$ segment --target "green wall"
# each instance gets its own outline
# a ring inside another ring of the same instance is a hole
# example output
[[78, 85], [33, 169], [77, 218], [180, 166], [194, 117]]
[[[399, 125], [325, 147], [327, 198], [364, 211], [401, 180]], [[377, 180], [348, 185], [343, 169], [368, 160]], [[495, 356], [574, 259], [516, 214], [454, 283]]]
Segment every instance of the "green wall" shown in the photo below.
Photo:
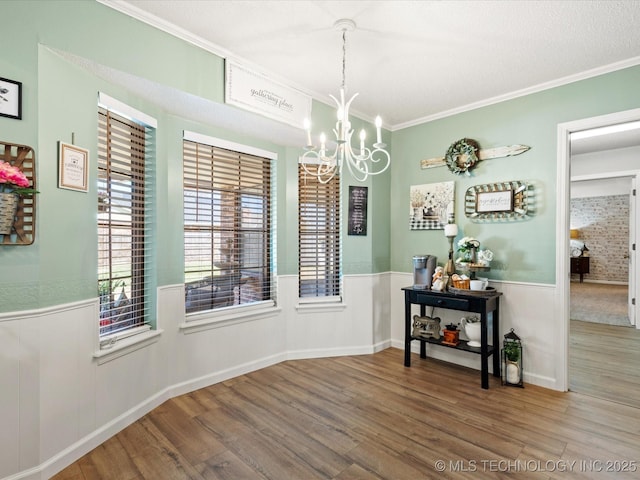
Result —
[[[448, 243], [441, 230], [409, 231], [409, 186], [455, 180], [455, 219], [460, 231], [456, 240], [467, 235], [479, 238], [483, 248], [491, 249], [495, 255], [489, 278], [548, 284], [555, 284], [557, 136], [557, 124], [565, 122], [640, 107], [640, 67], [637, 66], [533, 94], [393, 132], [394, 160], [390, 200], [392, 212], [402, 212], [391, 216], [391, 270], [410, 272], [412, 256], [418, 254], [435, 254], [441, 264], [447, 261]], [[536, 198], [534, 215], [524, 221], [475, 223], [465, 217], [463, 201], [465, 192], [470, 186], [509, 180], [522, 180], [532, 183]], [[518, 156], [480, 161], [469, 176], [456, 176], [445, 167], [420, 169], [420, 160], [444, 155], [451, 144], [462, 138], [475, 139], [483, 149], [522, 143], [531, 147], [529, 151]]]
[[[96, 245], [96, 193], [92, 183], [88, 194], [57, 189], [57, 142], [70, 142], [73, 133], [76, 144], [90, 149], [91, 181], [95, 182], [97, 92], [104, 92], [158, 119], [156, 235], [157, 285], [182, 283], [181, 138], [185, 129], [277, 152], [277, 274], [297, 274], [297, 160], [301, 149], [251, 137], [179, 117], [66, 59], [66, 54], [213, 102], [224, 102], [224, 63], [223, 59], [126, 16], [92, 0], [68, 1], [8, 1], [2, 2], [3, 27], [0, 31], [0, 76], [23, 82], [23, 120], [0, 118], [0, 140], [35, 146], [38, 184], [36, 242], [31, 246], [0, 246], [0, 312], [27, 310], [95, 297]], [[375, 273], [391, 271], [411, 272], [411, 256], [418, 254], [436, 254], [442, 263], [447, 257], [448, 245], [442, 231], [409, 231], [409, 186], [456, 180], [456, 219], [462, 235], [473, 235], [496, 254], [490, 278], [543, 283], [555, 283], [556, 133], [557, 123], [640, 107], [640, 67], [634, 67], [389, 133], [384, 131], [384, 141], [392, 147], [392, 171], [368, 179], [368, 236], [343, 236], [343, 270], [345, 274]], [[474, 184], [521, 179], [532, 183], [537, 198], [534, 215], [525, 221], [510, 223], [472, 223], [463, 216], [462, 201], [465, 190]], [[475, 139], [485, 148], [525, 143], [532, 149], [521, 156], [481, 161], [470, 177], [452, 175], [445, 167], [421, 170], [419, 160], [443, 155], [452, 142], [465, 137]], [[313, 101], [314, 130], [329, 131], [335, 120], [333, 107]], [[348, 186], [357, 183], [346, 174], [343, 178], [343, 228], [347, 226]], [[375, 135], [371, 124], [352, 117], [354, 128], [366, 127], [369, 139]]]
[[[157, 257], [157, 286], [183, 282], [182, 193], [182, 131], [189, 130], [275, 152], [278, 156], [276, 167], [277, 274], [297, 274], [297, 161], [302, 149], [263, 140], [180, 117], [116, 84], [103, 72], [116, 72], [202, 98], [206, 102], [224, 102], [224, 59], [124, 15], [92, 0], [66, 1], [2, 1], [2, 15], [6, 22], [0, 32], [3, 54], [0, 58], [0, 76], [23, 82], [23, 120], [0, 118], [0, 140], [29, 145], [35, 148], [38, 189], [36, 239], [32, 246], [0, 246], [0, 312], [28, 310], [96, 297], [96, 211], [97, 93], [103, 92], [158, 120], [156, 154], [156, 200], [155, 253]], [[388, 197], [390, 172], [379, 179], [370, 180], [370, 206], [380, 205], [374, 218], [370, 207], [368, 237], [344, 237], [343, 271], [348, 274], [387, 271], [389, 267], [389, 244]], [[57, 188], [57, 142], [72, 142], [72, 135], [76, 144], [90, 150], [90, 189], [86, 194]], [[335, 121], [335, 110], [327, 105], [313, 101], [313, 121], [317, 129], [328, 131]], [[347, 185], [355, 183], [345, 175], [343, 179], [344, 225], [346, 230]], [[360, 128], [361, 120], [351, 118], [355, 127]], [[391, 143], [389, 132], [384, 131], [384, 141]], [[368, 124], [368, 137], [373, 138], [373, 127]], [[304, 133], [301, 128], [300, 139], [304, 143]]]

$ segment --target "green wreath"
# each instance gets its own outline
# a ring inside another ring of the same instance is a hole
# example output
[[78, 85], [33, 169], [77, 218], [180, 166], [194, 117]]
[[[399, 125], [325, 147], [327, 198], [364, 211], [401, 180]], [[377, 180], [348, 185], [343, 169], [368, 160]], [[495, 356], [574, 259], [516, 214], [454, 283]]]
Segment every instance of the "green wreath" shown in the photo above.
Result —
[[469, 170], [473, 169], [479, 160], [477, 153], [479, 146], [477, 142], [473, 140], [464, 138], [455, 142], [450, 146], [445, 155], [445, 162], [450, 171], [458, 175], [463, 173], [470, 176]]

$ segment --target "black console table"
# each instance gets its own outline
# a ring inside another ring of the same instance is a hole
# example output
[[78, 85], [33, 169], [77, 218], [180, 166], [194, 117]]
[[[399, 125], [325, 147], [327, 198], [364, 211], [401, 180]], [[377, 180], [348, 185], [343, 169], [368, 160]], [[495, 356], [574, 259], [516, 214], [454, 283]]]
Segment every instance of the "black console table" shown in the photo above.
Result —
[[[420, 358], [426, 358], [426, 343], [441, 345], [448, 348], [452, 348], [480, 354], [481, 360], [481, 385], [483, 389], [489, 389], [488, 368], [488, 358], [493, 354], [493, 373], [494, 377], [500, 377], [499, 334], [499, 299], [502, 294], [501, 292], [477, 294], [465, 294], [435, 291], [406, 287], [401, 289], [405, 291], [405, 350], [404, 365], [410, 368], [411, 360], [411, 341], [416, 340], [420, 341]], [[411, 304], [416, 304], [420, 306], [420, 316], [426, 316], [426, 306], [476, 313], [481, 315], [481, 347], [469, 347], [466, 341], [461, 340], [459, 345], [453, 346], [444, 345], [440, 339], [413, 336]], [[492, 311], [492, 345], [488, 344], [487, 316]]]

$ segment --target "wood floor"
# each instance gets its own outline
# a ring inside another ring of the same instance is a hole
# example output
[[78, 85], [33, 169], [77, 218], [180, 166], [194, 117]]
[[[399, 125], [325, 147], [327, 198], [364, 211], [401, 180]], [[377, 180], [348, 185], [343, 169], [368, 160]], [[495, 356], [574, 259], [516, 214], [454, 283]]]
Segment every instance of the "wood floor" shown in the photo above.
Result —
[[414, 354], [411, 369], [403, 366], [403, 351], [391, 348], [373, 355], [289, 361], [169, 400], [55, 476], [55, 480], [127, 479], [262, 479], [285, 480], [331, 479], [348, 480], [361, 479], [418, 480], [432, 478], [515, 478], [555, 479], [560, 478], [637, 478], [640, 458], [640, 409], [575, 393], [563, 393], [528, 385], [524, 389], [501, 386], [499, 379], [491, 377], [490, 390], [481, 390], [479, 372], [430, 359], [422, 360]]
[[640, 408], [640, 331], [634, 328], [571, 320], [570, 327], [569, 372], [569, 388], [573, 391], [586, 394]]

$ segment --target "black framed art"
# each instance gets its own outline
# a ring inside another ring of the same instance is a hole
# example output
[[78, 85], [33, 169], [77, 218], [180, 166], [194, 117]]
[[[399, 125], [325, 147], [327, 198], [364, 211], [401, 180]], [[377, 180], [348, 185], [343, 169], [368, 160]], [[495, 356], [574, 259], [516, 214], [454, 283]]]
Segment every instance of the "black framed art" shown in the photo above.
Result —
[[0, 78], [0, 116], [21, 120], [22, 118], [22, 83], [4, 78]]

